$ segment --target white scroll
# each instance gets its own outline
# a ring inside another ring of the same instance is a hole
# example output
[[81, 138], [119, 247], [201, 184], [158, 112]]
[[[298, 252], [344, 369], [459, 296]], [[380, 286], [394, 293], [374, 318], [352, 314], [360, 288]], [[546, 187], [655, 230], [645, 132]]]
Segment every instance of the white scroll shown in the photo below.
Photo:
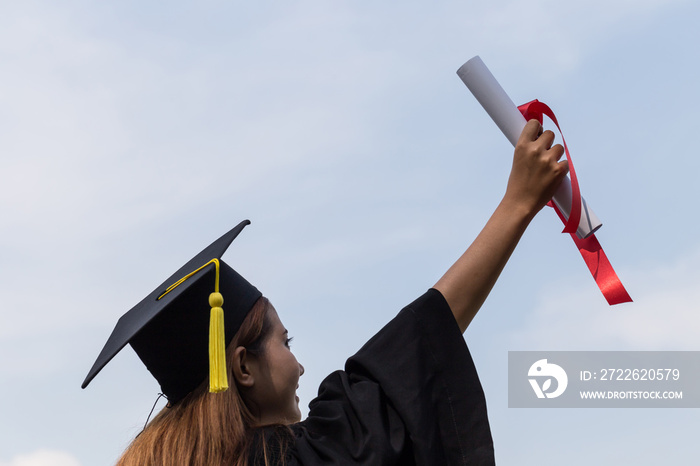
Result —
[[[511, 143], [515, 146], [523, 129], [526, 124], [526, 120], [483, 62], [479, 56], [475, 56], [464, 64], [457, 72], [459, 76], [482, 106]], [[582, 204], [580, 221], [577, 230], [577, 237], [586, 238], [597, 230], [602, 224], [585, 200], [581, 197]], [[569, 216], [572, 199], [572, 191], [570, 179], [566, 176], [552, 199], [567, 220]]]

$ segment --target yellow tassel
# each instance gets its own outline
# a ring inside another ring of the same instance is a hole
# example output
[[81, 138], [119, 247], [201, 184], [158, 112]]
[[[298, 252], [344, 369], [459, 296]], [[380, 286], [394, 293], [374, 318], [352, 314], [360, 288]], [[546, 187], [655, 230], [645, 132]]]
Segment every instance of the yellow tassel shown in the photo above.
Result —
[[223, 303], [223, 298], [220, 293], [216, 292], [209, 295], [209, 303], [211, 307], [210, 323], [209, 346], [210, 382], [210, 392], [216, 393], [224, 391], [228, 389], [227, 373], [225, 354], [226, 349], [225, 347], [224, 314], [222, 307]]
[[199, 271], [211, 264], [215, 264], [215, 292], [210, 294], [209, 299], [209, 303], [211, 307], [210, 320], [209, 343], [210, 387], [209, 391], [215, 393], [226, 391], [228, 389], [227, 370], [225, 355], [226, 349], [223, 304], [223, 297], [219, 292], [219, 281], [220, 267], [219, 260], [214, 258], [169, 286], [164, 293], [157, 298], [159, 300], [165, 296]]

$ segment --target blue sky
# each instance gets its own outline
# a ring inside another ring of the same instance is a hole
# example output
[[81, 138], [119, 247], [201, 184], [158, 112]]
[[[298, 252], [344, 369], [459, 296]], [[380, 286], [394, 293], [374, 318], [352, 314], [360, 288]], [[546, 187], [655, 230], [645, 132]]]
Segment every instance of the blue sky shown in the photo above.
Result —
[[597, 235], [635, 302], [610, 308], [603, 299], [556, 216], [547, 208], [535, 219], [485, 306], [465, 334], [486, 391], [499, 465], [688, 464], [697, 459], [698, 410], [519, 410], [507, 408], [507, 352], [515, 350], [699, 350], [700, 319], [697, 312], [700, 253], [694, 185], [700, 162], [693, 144], [699, 98], [697, 3], [682, 0], [496, 1], [475, 5], [464, 2], [309, 1], [261, 2], [2, 2], [0, 10], [0, 342], [0, 466], [82, 466], [112, 463], [144, 423], [159, 388], [128, 347], [83, 391], [79, 386], [118, 318], [206, 244], [246, 217], [253, 221], [223, 258], [269, 296], [294, 338], [294, 350], [306, 369], [299, 392], [303, 406], [311, 400], [320, 381], [406, 304], [432, 285], [474, 238], [505, 190], [512, 148], [454, 73], [471, 56], [480, 55], [517, 104], [539, 98], [556, 111], [573, 154], [583, 193], [605, 225]]

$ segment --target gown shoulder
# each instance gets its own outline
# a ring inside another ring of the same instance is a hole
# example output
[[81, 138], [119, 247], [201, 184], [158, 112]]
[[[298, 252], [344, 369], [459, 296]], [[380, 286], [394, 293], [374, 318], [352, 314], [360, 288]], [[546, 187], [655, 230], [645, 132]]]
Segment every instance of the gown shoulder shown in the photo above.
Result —
[[274, 436], [270, 442], [283, 446], [282, 462], [269, 464], [308, 465], [494, 465], [493, 444], [488, 421], [485, 398], [472, 358], [447, 302], [437, 290], [431, 289], [404, 309], [347, 361], [344, 370], [332, 373], [322, 382], [317, 397], [309, 404], [309, 415], [305, 420], [286, 429], [286, 437]]

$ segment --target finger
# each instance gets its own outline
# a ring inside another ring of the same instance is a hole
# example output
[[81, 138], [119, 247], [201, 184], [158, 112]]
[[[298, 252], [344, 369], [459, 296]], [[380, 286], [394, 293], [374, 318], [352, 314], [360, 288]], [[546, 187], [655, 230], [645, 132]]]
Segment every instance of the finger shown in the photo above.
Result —
[[555, 154], [555, 158], [558, 162], [561, 158], [565, 152], [565, 151], [564, 147], [560, 144], [555, 144], [557, 145], [552, 146], [550, 150], [551, 151]]
[[549, 150], [551, 148], [555, 138], [555, 136], [553, 132], [549, 130], [542, 132], [537, 141], [543, 146], [544, 146], [545, 150]]
[[569, 173], [569, 168], [568, 159], [567, 161], [566, 159], [559, 162], [558, 161], [558, 166], [563, 172], [563, 176], [564, 176]]
[[542, 130], [542, 126], [540, 124], [536, 119], [532, 119], [527, 122], [519, 138], [519, 143], [524, 142], [529, 142], [537, 140]]

